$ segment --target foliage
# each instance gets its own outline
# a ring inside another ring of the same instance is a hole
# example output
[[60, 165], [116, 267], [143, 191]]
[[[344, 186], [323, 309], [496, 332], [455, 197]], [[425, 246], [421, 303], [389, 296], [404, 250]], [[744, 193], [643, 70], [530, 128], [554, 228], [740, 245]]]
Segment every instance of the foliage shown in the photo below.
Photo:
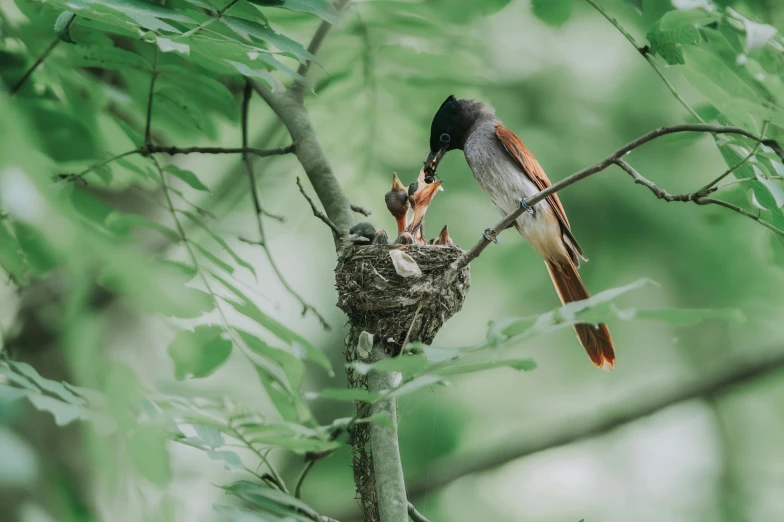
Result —
[[[4, 356], [0, 364], [0, 402], [17, 406], [23, 398], [36, 410], [49, 413], [59, 428], [82, 422], [94, 447], [95, 468], [105, 461], [112, 484], [126, 472], [121, 465], [126, 458], [137, 477], [163, 489], [175, 479], [168, 455], [174, 443], [197, 449], [235, 475], [220, 487], [243, 504], [216, 503], [215, 510], [228, 520], [321, 520], [321, 514], [295, 496], [269, 457], [273, 450], [311, 461], [333, 454], [353, 423], [391, 424], [386, 416], [325, 418], [312, 412], [312, 400], [367, 403], [408, 396], [463, 374], [507, 367], [524, 373], [536, 369], [534, 359], [516, 349], [525, 341], [582, 323], [652, 320], [676, 326], [694, 325], [704, 320], [741, 321], [744, 314], [735, 308], [623, 308], [616, 300], [648, 283], [633, 283], [545, 313], [493, 321], [483, 342], [465, 347], [409, 346], [409, 354], [372, 365], [354, 363], [354, 371], [402, 371], [402, 384], [381, 394], [329, 386], [307, 391], [307, 375], [334, 375], [326, 344], [310, 340], [304, 329], [277, 318], [239, 279], [239, 274], [260, 272], [235, 234], [220, 233], [209, 203], [222, 192], [207, 169], [188, 168], [151, 149], [217, 143], [241, 118], [241, 94], [248, 79], [258, 80], [277, 92], [297, 83], [327, 99], [361, 87], [371, 98], [362, 148], [369, 164], [385, 130], [375, 116], [380, 102], [399, 88], [403, 106], [420, 87], [432, 84], [470, 89], [479, 81], [471, 66], [484, 62], [482, 41], [463, 30], [506, 7], [509, 1], [471, 2], [451, 10], [448, 2], [358, 2], [342, 15], [326, 0], [176, 0], [159, 3], [148, 0], [20, 0], [0, 4], [0, 137], [0, 265], [20, 292], [49, 284], [63, 294], [54, 333], [72, 375], [67, 382], [45, 378], [32, 366]], [[754, 21], [751, 13], [708, 1], [668, 10], [647, 29], [645, 56], [656, 66], [682, 78], [714, 111], [688, 108], [700, 119], [739, 126], [758, 136], [780, 141], [784, 118], [784, 38], [772, 25]], [[117, 300], [136, 313], [153, 315], [177, 331], [168, 343], [156, 337], [154, 349], [171, 357], [173, 379], [185, 386], [170, 394], [145, 382], [129, 367], [115, 362], [103, 348], [109, 334], [93, 303], [97, 292]], [[774, 227], [784, 231], [784, 164], [779, 150], [749, 138], [717, 136], [713, 140], [735, 181], [714, 185], [718, 194], [736, 198]], [[232, 360], [252, 369], [269, 407], [212, 392], [196, 380], [231, 371]], [[327, 60], [314, 57], [306, 42], [322, 20], [364, 44]], [[579, 1], [532, 1], [532, 13], [551, 26], [564, 27], [580, 12]], [[20, 482], [28, 475], [27, 448], [1, 428], [0, 455], [19, 455], [8, 467]], [[137, 192], [154, 201], [153, 210], [138, 211], [117, 199]], [[327, 70], [305, 78], [299, 66], [313, 61]], [[628, 2], [645, 13], [645, 2]]]

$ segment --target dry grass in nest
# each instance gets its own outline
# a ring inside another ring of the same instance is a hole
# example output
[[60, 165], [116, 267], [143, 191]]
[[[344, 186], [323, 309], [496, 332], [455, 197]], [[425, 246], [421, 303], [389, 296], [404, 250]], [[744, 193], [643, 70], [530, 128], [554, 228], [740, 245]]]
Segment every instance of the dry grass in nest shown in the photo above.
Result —
[[[374, 340], [383, 342], [390, 355], [398, 355], [407, 338], [409, 342], [418, 341], [429, 344], [443, 324], [461, 308], [470, 285], [470, 275], [468, 266], [456, 273], [449, 267], [464, 251], [454, 246], [410, 245], [355, 245], [347, 242], [340, 251], [336, 273], [336, 285], [339, 296], [338, 305], [348, 316], [352, 327], [349, 336], [352, 342], [364, 330], [374, 335]], [[421, 275], [408, 277], [399, 276], [389, 254], [393, 250], [400, 250], [412, 257], [421, 271]]]

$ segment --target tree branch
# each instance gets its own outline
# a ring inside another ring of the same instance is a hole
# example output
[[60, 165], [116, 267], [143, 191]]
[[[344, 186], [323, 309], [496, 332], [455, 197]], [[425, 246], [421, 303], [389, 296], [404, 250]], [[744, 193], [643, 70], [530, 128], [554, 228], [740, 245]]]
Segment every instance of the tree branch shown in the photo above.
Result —
[[332, 230], [335, 237], [338, 238], [340, 237], [340, 230], [330, 221], [328, 217], [318, 210], [311, 198], [307, 194], [304, 189], [302, 185], [299, 177], [297, 177], [296, 182], [302, 195], [303, 195], [309, 204], [315, 217], [316, 217], [326, 224]]
[[659, 386], [647, 393], [642, 393], [637, 400], [624, 400], [621, 404], [606, 407], [606, 416], [593, 411], [583, 419], [570, 419], [562, 425], [553, 427], [537, 434], [523, 433], [506, 437], [502, 440], [483, 444], [484, 449], [469, 452], [462, 456], [452, 456], [432, 464], [427, 482], [421, 479], [410, 484], [408, 491], [410, 499], [414, 500], [443, 487], [466, 475], [486, 471], [526, 456], [567, 445], [604, 434], [616, 428], [656, 413], [671, 406], [696, 399], [716, 396], [728, 393], [743, 385], [784, 369], [784, 353], [760, 356], [749, 363], [749, 355], [744, 355], [743, 359], [727, 365], [721, 370], [683, 384], [666, 387]]
[[640, 47], [632, 36], [620, 24], [616, 19], [612, 17], [599, 5], [593, 0], [585, 0], [592, 6], [616, 28], [635, 48], [646, 60], [669, 89], [673, 95], [690, 114], [699, 122], [705, 123], [704, 119], [686, 102], [655, 61], [646, 47]]
[[[295, 144], [295, 152], [313, 187], [329, 219], [340, 231], [341, 237], [346, 236], [354, 221], [350, 203], [335, 176], [314, 130], [307, 110], [299, 100], [289, 94], [283, 93], [273, 93], [267, 86], [252, 80], [253, 87], [262, 97], [286, 126]], [[340, 244], [336, 242], [336, 248]]]
[[[765, 144], [770, 141], [756, 136], [752, 133], [740, 127], [705, 124], [683, 124], [658, 128], [632, 141], [597, 163], [581, 170], [538, 192], [526, 200], [526, 204], [530, 207], [568, 186], [597, 173], [604, 171], [608, 167], [619, 162], [626, 154], [647, 143], [665, 135], [686, 132], [701, 132], [715, 134], [734, 134], [743, 136]], [[464, 267], [481, 254], [484, 249], [504, 230], [512, 224], [526, 210], [521, 207], [508, 214], [483, 236], [470, 250], [466, 252], [452, 264], [452, 270], [458, 270]], [[778, 231], [775, 227], [738, 207], [708, 198], [703, 198], [703, 203], [714, 203], [734, 210], [738, 209], [745, 215], [752, 217], [771, 230]], [[698, 191], [697, 196], [701, 197], [708, 194], [710, 190], [706, 192]], [[672, 201], [695, 201], [695, 199], [672, 199]]]
[[154, 89], [158, 73], [157, 69], [159, 58], [159, 50], [157, 44], [154, 47], [154, 56], [149, 89], [148, 94], [147, 109], [145, 129], [144, 140], [144, 144], [148, 147], [151, 143], [151, 127], [153, 103], [154, 93]]
[[[316, 55], [329, 31], [332, 27], [332, 24], [324, 20], [322, 20], [306, 50], [312, 55]], [[296, 98], [301, 100], [304, 95], [304, 86], [302, 82], [294, 82], [289, 90]], [[299, 66], [296, 73], [305, 78], [312, 63], [310, 60]], [[340, 13], [351, 0], [336, 0], [333, 4], [334, 8]]]
[[430, 522], [425, 516], [418, 512], [413, 504], [409, 502], [408, 505], [408, 512], [409, 516], [413, 522]]
[[[319, 313], [317, 309], [304, 300], [290, 285], [280, 270], [271, 253], [266, 237], [263, 221], [263, 211], [252, 161], [247, 153], [242, 153], [248, 175], [259, 235], [259, 245], [264, 251], [272, 269], [283, 286], [300, 304], [303, 308], [302, 312], [303, 316], [310, 311], [316, 316], [325, 330], [330, 331], [331, 327], [323, 316]], [[242, 108], [242, 141], [243, 149], [247, 149], [248, 139], [248, 117], [250, 101], [253, 91], [250, 81], [246, 79]]]
[[354, 204], [350, 205], [352, 211], [363, 215], [368, 218], [372, 213], [371, 211], [364, 209], [364, 208]]
[[33, 73], [45, 60], [57, 46], [61, 40], [58, 35], [49, 45], [47, 48], [24, 74], [16, 84], [10, 89], [10, 96], [14, 96], [21, 88]]
[[264, 157], [288, 154], [294, 152], [294, 144], [283, 147], [270, 149], [263, 149], [244, 146], [234, 148], [228, 147], [186, 147], [186, 148], [162, 146], [156, 146], [152, 145], [139, 150], [142, 153], [164, 153], [169, 155], [188, 154], [196, 153], [205, 154], [231, 154], [235, 153], [244, 154], [252, 154], [260, 157]]
[[[391, 421], [391, 427], [374, 423], [370, 425], [370, 439], [379, 513], [381, 522], [408, 522], [408, 503], [406, 497], [406, 491], [399, 449], [397, 423], [397, 404], [395, 396], [378, 401], [371, 408], [371, 414], [386, 413]], [[401, 373], [370, 370], [367, 377], [368, 393], [373, 394], [383, 394], [395, 388], [401, 377]], [[382, 345], [378, 344], [374, 349], [374, 359], [379, 360], [386, 357]]]

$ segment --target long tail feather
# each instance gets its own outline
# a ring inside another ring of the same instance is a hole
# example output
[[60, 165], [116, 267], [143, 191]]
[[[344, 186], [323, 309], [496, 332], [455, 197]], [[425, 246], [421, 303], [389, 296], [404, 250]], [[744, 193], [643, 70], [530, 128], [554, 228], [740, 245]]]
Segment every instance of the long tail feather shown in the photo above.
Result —
[[[609, 370], [613, 368], [615, 363], [615, 355], [613, 343], [607, 326], [603, 323], [597, 326], [588, 324], [579, 324], [574, 326], [578, 338], [593, 363], [602, 369]], [[589, 294], [582, 281], [574, 265], [570, 259], [566, 258], [559, 262], [545, 261], [552, 280], [563, 304], [588, 298]]]

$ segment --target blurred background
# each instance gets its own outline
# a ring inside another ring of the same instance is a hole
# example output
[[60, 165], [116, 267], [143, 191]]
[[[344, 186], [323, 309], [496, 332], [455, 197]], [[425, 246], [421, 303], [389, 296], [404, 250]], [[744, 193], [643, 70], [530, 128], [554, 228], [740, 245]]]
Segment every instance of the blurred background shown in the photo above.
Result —
[[[686, 401], [603, 434], [462, 477], [442, 488], [428, 485], [434, 469], [472, 453], [492, 454], [498, 443], [576, 428], [697, 379], [710, 370], [783, 349], [782, 247], [774, 233], [721, 207], [662, 202], [615, 167], [560, 192], [575, 234], [590, 260], [580, 271], [592, 293], [648, 278], [658, 282], [622, 296], [616, 304], [624, 308], [741, 309], [745, 322], [709, 320], [691, 326], [644, 321], [610, 321], [619, 361], [611, 374], [592, 367], [569, 328], [506, 348], [512, 354], [533, 358], [539, 367], [533, 373], [502, 369], [451, 378], [452, 386], [423, 389], [399, 400], [400, 443], [407, 484], [421, 484], [416, 507], [432, 521], [746, 521], [779, 520], [783, 512], [784, 382], [780, 373], [704, 399]], [[575, 0], [563, 14], [529, 1], [426, 0], [422, 2], [352, 1], [328, 36], [308, 77], [313, 87], [305, 102], [323, 147], [351, 202], [373, 212], [368, 221], [391, 232], [395, 226], [382, 201], [395, 171], [406, 184], [414, 180], [427, 153], [431, 117], [447, 95], [485, 100], [535, 154], [553, 182], [591, 164], [655, 127], [694, 121], [643, 56], [589, 3]], [[177, 380], [167, 347], [180, 329], [220, 319], [214, 310], [196, 320], [149, 313], [156, 304], [106, 289], [106, 269], [115, 270], [155, 301], [163, 281], [148, 279], [141, 266], [153, 257], [188, 262], [187, 249], [150, 229], [124, 235], [120, 243], [87, 240], [62, 205], [82, 190], [95, 199], [94, 216], [116, 209], [175, 227], [156, 184], [133, 175], [147, 160], [135, 157], [86, 187], [51, 180], [52, 173], [76, 171], [134, 146], [123, 127], [143, 123], [147, 77], [134, 70], [101, 72], [61, 44], [13, 99], [7, 91], [50, 42], [57, 7], [23, 0], [0, 0], [1, 71], [5, 90], [0, 95], [0, 187], [4, 215], [30, 211], [39, 225], [13, 231], [34, 266], [22, 284], [10, 269], [0, 288], [0, 328], [4, 353], [32, 365], [45, 378], [101, 389], [116, 403], [147, 389], [164, 395], [225, 397], [274, 417], [276, 413], [253, 367], [235, 352], [220, 370], [202, 379]], [[33, 522], [52, 520], [215, 520], [211, 505], [227, 497], [217, 486], [235, 475], [197, 449], [170, 442], [152, 460], [171, 458], [168, 479], [158, 485], [125, 458], [108, 458], [114, 444], [76, 422], [57, 427], [53, 416], [25, 401], [0, 402], [0, 519]], [[335, 375], [308, 364], [302, 392], [344, 386], [344, 316], [336, 307], [333, 273], [336, 261], [331, 234], [314, 215], [294, 182], [303, 170], [293, 155], [254, 159], [264, 209], [286, 221], [265, 217], [266, 242], [284, 278], [333, 328], [327, 332], [280, 283], [261, 247], [240, 241], [258, 234], [245, 172], [235, 155], [172, 156], [172, 163], [195, 172], [211, 192], [197, 191], [177, 178], [171, 183], [208, 214], [210, 225], [257, 274], [239, 266], [231, 276], [258, 307], [328, 355]], [[482, 342], [493, 319], [539, 315], [560, 305], [539, 256], [514, 233], [506, 233], [472, 264], [472, 287], [464, 307], [440, 332], [433, 345], [454, 348]], [[646, 145], [626, 158], [644, 175], [672, 193], [694, 191], [728, 168], [710, 135], [681, 135]], [[447, 155], [439, 170], [445, 184], [426, 216], [430, 235], [447, 223], [454, 242], [468, 249], [499, 217], [458, 152]], [[205, 90], [181, 91], [207, 106], [193, 123], [175, 108], [154, 120], [153, 131], [175, 145], [240, 146], [239, 80], [225, 80], [237, 103], [213, 104]], [[320, 512], [343, 521], [357, 516], [349, 445], [343, 445], [311, 470], [302, 498]], [[600, 4], [642, 44], [651, 26], [680, 0], [604, 1]], [[257, 97], [250, 107], [251, 143], [264, 148], [286, 146], [291, 140], [270, 109]], [[320, 20], [308, 14], [267, 8], [270, 24], [306, 45]], [[774, 0], [723, 1], [719, 5], [784, 29], [784, 4]], [[676, 67], [657, 62], [684, 100], [702, 115], [711, 115], [711, 104]], [[353, 404], [319, 399], [307, 403], [321, 425], [353, 414]], [[286, 481], [297, 479], [303, 458], [281, 450], [269, 454]], [[70, 33], [75, 42], [88, 42], [100, 27], [76, 23]], [[725, 191], [730, 201], [750, 202], [745, 187]], [[215, 245], [206, 248], [226, 262], [233, 259]], [[193, 226], [193, 236], [207, 245], [208, 234]]]

